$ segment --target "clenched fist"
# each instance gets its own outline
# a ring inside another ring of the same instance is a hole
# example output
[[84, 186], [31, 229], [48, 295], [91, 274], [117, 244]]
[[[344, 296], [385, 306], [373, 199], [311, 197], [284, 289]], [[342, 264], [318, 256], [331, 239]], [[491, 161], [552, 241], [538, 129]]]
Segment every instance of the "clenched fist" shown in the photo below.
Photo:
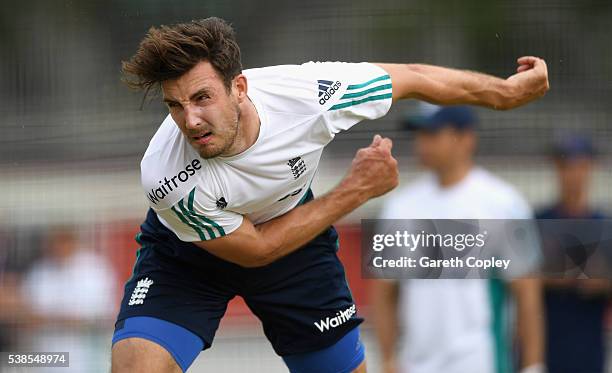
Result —
[[397, 161], [391, 154], [392, 142], [389, 138], [384, 138], [377, 134], [370, 145], [366, 148], [359, 149], [354, 158], [350, 169], [348, 173], [342, 181], [343, 185], [361, 196], [366, 200], [377, 197], [386, 193], [395, 188], [398, 184], [399, 175]]
[[544, 95], [549, 89], [547, 66], [544, 60], [540, 58], [531, 56], [519, 57], [517, 61], [519, 65], [517, 68], [517, 73], [509, 77], [506, 81], [510, 94], [510, 105], [504, 108], [508, 109], [520, 106]]

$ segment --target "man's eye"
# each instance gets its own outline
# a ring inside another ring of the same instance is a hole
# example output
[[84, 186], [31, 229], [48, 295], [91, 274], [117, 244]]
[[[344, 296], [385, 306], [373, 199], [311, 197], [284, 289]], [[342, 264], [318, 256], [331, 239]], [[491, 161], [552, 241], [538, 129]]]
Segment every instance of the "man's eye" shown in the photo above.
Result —
[[201, 95], [197, 97], [196, 100], [196, 101], [200, 102], [205, 100], [209, 98], [209, 96], [205, 95]]
[[174, 102], [168, 102], [167, 105], [169, 108], [175, 108], [179, 107], [179, 104]]

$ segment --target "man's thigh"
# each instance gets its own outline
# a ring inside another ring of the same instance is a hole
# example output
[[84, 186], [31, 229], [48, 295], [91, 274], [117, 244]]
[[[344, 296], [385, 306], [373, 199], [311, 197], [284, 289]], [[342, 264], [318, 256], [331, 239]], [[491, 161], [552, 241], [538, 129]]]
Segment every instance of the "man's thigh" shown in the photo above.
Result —
[[[169, 354], [167, 350], [155, 343], [145, 339], [135, 338], [129, 338], [120, 341], [113, 346], [112, 353], [112, 368], [111, 373], [181, 373], [183, 370], [176, 362], [174, 358]], [[365, 359], [351, 372], [354, 373], [367, 373]]]
[[181, 373], [182, 370], [170, 353], [164, 348], [156, 343], [145, 339], [133, 337], [121, 340], [113, 345], [112, 352], [112, 373]]
[[144, 368], [154, 367], [153, 371], [173, 372], [177, 366], [180, 371], [186, 371], [202, 350], [208, 347], [200, 336], [189, 330], [177, 324], [156, 318], [144, 316], [135, 316], [119, 322], [112, 339], [113, 347], [112, 354], [113, 365], [120, 371], [130, 371], [127, 367], [140, 371], [148, 371]]
[[[119, 368], [127, 364], [125, 356], [132, 354], [145, 355], [152, 349], [151, 344], [166, 351], [165, 356], [169, 355], [177, 366], [184, 371], [188, 368], [201, 351], [211, 346], [216, 331], [229, 301], [235, 294], [231, 286], [221, 281], [212, 280], [209, 276], [215, 268], [205, 271], [196, 261], [188, 262], [164, 253], [153, 246], [145, 245], [139, 252], [133, 275], [127, 282], [113, 336], [113, 362]], [[156, 357], [153, 361], [166, 368], [165, 360], [159, 361]], [[128, 362], [132, 364], [149, 364], [137, 359]], [[138, 344], [122, 342], [134, 338], [138, 339]], [[115, 356], [115, 348], [119, 348], [119, 355]], [[216, 280], [221, 277], [213, 273]], [[204, 262], [203, 266], [210, 265]]]
[[312, 372], [323, 373], [348, 373], [355, 372], [362, 373], [366, 371], [365, 360], [365, 349], [360, 339], [358, 327], [356, 327], [331, 346], [315, 351], [286, 356], [282, 358], [292, 373], [308, 373]]
[[367, 373], [366, 364], [365, 358], [364, 361], [352, 372], [355, 373]]

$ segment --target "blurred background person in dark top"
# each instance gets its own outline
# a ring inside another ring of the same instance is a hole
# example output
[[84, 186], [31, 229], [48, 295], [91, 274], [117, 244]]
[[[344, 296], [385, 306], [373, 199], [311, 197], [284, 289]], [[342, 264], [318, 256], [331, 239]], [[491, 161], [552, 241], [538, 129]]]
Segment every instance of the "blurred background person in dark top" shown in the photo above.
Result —
[[[606, 349], [604, 324], [611, 293], [610, 281], [606, 279], [577, 279], [551, 278], [544, 281], [545, 304], [547, 324], [546, 330], [547, 354], [546, 358], [549, 373], [599, 373], [604, 371]], [[557, 139], [553, 149], [553, 157], [558, 180], [558, 199], [553, 205], [539, 211], [536, 215], [538, 219], [591, 219], [598, 220], [606, 218], [604, 213], [589, 205], [589, 193], [592, 173], [595, 166], [595, 151], [591, 138], [581, 134], [567, 134]], [[571, 256], [570, 250], [577, 250], [572, 243], [565, 242], [560, 245], [557, 240], [557, 247], [548, 247], [549, 253], [556, 256]], [[547, 241], [546, 235], [543, 231], [543, 240]]]

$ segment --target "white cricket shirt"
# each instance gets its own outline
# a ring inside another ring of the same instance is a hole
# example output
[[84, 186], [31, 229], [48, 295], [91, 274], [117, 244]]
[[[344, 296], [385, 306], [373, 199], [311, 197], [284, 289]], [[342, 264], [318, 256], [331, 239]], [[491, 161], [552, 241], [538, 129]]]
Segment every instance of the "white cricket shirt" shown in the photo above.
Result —
[[[509, 337], [510, 322], [507, 308], [500, 300], [506, 298], [504, 285], [494, 280], [463, 279], [457, 280], [441, 279], [400, 281], [400, 300], [398, 316], [403, 332], [400, 355], [401, 371], [412, 373], [480, 373], [507, 372]], [[441, 187], [433, 173], [427, 174], [405, 188], [394, 191], [386, 201], [381, 218], [389, 219], [532, 219], [532, 211], [524, 199], [512, 186], [483, 169], [475, 166], [462, 181], [450, 187]]]
[[300, 65], [284, 65], [244, 70], [249, 86], [247, 95], [255, 105], [261, 124], [257, 142], [236, 156], [202, 159], [185, 138], [170, 116], [165, 119], [151, 141], [141, 163], [141, 179], [146, 197], [163, 224], [174, 232], [182, 241], [205, 241], [229, 234], [240, 226], [244, 215], [256, 225], [283, 214], [295, 207], [306, 194], [314, 176], [324, 147], [342, 130], [346, 130], [364, 119], [376, 119], [386, 114], [391, 105], [391, 79], [383, 69], [370, 63], [311, 62]]

